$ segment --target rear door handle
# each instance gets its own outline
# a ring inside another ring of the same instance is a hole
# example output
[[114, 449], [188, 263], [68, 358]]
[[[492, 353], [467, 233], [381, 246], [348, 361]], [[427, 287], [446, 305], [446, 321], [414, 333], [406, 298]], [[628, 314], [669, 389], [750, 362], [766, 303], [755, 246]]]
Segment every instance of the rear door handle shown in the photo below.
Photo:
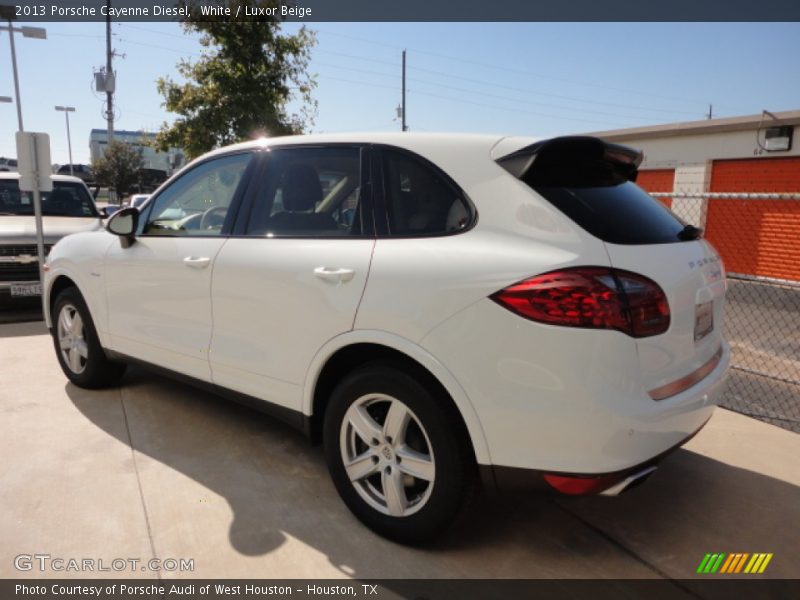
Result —
[[318, 267], [314, 269], [314, 274], [319, 278], [328, 281], [340, 283], [349, 281], [354, 278], [355, 271], [351, 269], [339, 268], [341, 269], [332, 269], [325, 267]]
[[205, 268], [209, 265], [211, 261], [211, 257], [198, 257], [191, 256], [183, 258], [183, 261], [186, 266], [197, 269], [201, 269]]

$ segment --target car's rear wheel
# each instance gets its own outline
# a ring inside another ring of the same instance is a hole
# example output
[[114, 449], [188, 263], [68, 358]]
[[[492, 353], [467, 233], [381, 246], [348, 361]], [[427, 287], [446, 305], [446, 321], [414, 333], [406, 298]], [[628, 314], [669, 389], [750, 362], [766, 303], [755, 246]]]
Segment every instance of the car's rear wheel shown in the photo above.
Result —
[[458, 427], [452, 411], [436, 391], [423, 384], [400, 364], [375, 363], [358, 369], [343, 380], [333, 393], [325, 416], [324, 437], [326, 456], [333, 480], [342, 499], [361, 521], [381, 535], [405, 543], [419, 543], [429, 540], [446, 529], [458, 515], [473, 486], [473, 464], [470, 452], [458, 434]]
[[57, 357], [62, 370], [72, 383], [80, 387], [93, 389], [105, 387], [116, 384], [125, 372], [126, 365], [108, 360], [101, 345], [88, 309], [83, 298], [77, 288], [69, 287], [58, 294], [53, 306], [53, 337]]

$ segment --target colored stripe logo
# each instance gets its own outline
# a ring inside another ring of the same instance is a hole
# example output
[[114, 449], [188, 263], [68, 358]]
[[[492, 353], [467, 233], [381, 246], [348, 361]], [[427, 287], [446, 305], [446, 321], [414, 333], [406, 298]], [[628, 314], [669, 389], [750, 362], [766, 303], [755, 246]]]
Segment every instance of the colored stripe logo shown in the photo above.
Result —
[[701, 574], [737, 574], [741, 573], [748, 574], [762, 574], [773, 557], [773, 553], [706, 553], [697, 569], [696, 573]]

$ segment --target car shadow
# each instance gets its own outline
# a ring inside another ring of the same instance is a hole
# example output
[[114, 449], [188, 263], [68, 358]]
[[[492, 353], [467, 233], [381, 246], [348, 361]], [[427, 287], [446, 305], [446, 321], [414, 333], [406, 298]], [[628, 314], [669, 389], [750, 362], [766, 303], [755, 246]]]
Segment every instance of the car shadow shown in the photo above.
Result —
[[150, 516], [157, 541], [169, 504], [173, 514], [194, 518], [177, 506], [187, 498], [158, 488], [149, 459], [165, 465], [227, 501], [234, 516], [227, 536], [234, 551], [249, 557], [263, 556], [280, 548], [289, 540], [299, 540], [323, 554], [342, 576], [361, 578], [449, 578], [692, 577], [705, 552], [775, 552], [770, 575], [797, 578], [797, 569], [791, 565], [800, 548], [795, 526], [800, 520], [800, 488], [783, 481], [733, 466], [686, 450], [677, 451], [647, 483], [617, 498], [573, 498], [531, 493], [523, 494], [479, 495], [455, 527], [434, 544], [423, 548], [405, 548], [378, 537], [357, 522], [339, 499], [329, 477], [321, 449], [310, 446], [299, 432], [258, 412], [137, 368], [130, 368], [120, 389], [89, 391], [68, 384], [65, 391], [76, 408], [93, 424], [143, 455], [142, 491], [146, 499], [157, 494], [162, 511]]
[[0, 310], [0, 338], [27, 337], [40, 335], [48, 333], [47, 328], [43, 320], [41, 309], [25, 310], [16, 309], [14, 310]]

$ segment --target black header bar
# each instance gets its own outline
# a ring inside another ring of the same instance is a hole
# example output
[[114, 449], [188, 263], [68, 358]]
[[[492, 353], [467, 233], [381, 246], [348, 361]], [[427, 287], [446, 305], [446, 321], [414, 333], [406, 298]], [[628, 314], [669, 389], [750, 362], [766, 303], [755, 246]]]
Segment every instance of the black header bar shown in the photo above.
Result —
[[[796, 0], [459, 0], [283, 0], [279, 2], [256, 0], [227, 1], [221, 0], [189, 0], [193, 5], [209, 19], [223, 19], [235, 22], [271, 19], [306, 22], [545, 22], [563, 21], [578, 22], [745, 22], [800, 21], [800, 3]], [[107, 13], [105, 0], [2, 0], [0, 4], [9, 6], [12, 18], [24, 22], [68, 22], [105, 21]], [[112, 20], [124, 22], [180, 21], [189, 13], [181, 0], [111, 0]], [[8, 18], [4, 7], [2, 18]]]

